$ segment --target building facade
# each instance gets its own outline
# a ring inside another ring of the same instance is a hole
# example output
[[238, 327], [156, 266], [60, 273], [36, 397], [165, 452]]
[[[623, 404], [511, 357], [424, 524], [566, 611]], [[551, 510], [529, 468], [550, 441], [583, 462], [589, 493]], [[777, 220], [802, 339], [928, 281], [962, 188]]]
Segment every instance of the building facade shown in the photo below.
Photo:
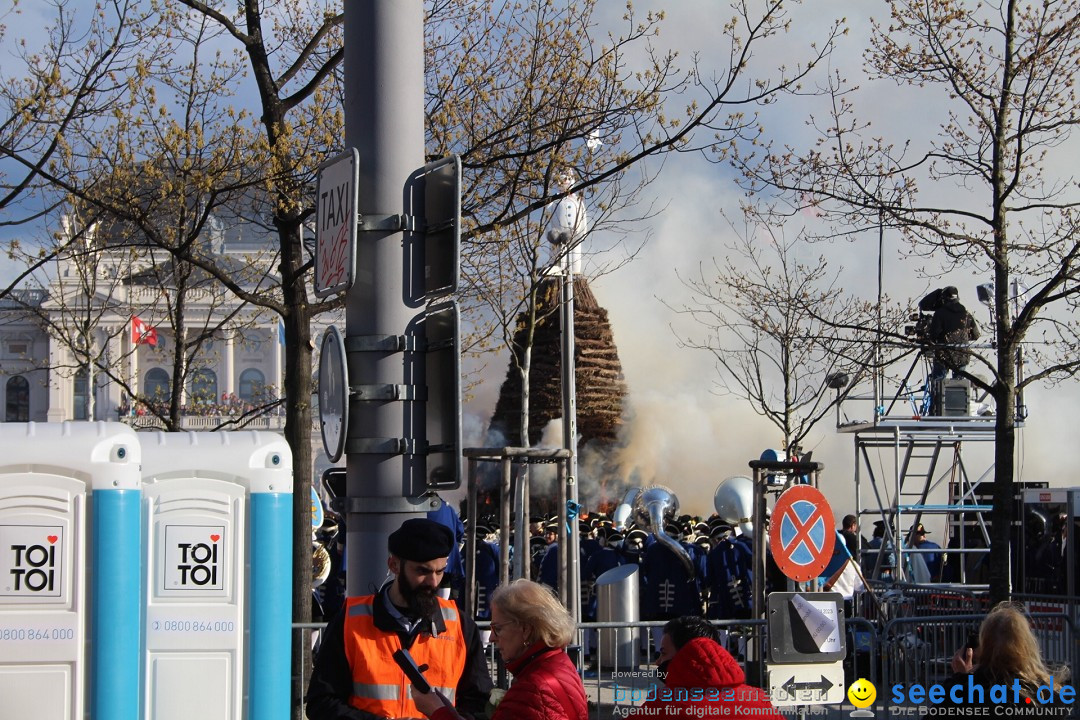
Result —
[[[39, 287], [16, 290], [0, 301], [0, 404], [5, 422], [58, 422], [68, 420], [121, 420], [143, 427], [162, 426], [156, 414], [167, 408], [174, 377], [181, 373], [180, 403], [184, 429], [213, 429], [226, 417], [258, 416], [248, 427], [279, 429], [282, 425], [284, 338], [279, 317], [268, 310], [247, 305], [205, 275], [186, 285], [179, 304], [177, 288], [167, 283], [169, 258], [145, 249], [134, 259], [130, 247], [116, 249], [87, 231], [86, 252], [70, 254], [50, 267]], [[248, 279], [264, 246], [239, 241], [212, 243], [221, 262], [246, 269]], [[265, 283], [266, 271], [252, 283]], [[178, 341], [183, 344], [179, 359], [175, 351]], [[72, 223], [64, 222], [65, 232], [72, 232]]]

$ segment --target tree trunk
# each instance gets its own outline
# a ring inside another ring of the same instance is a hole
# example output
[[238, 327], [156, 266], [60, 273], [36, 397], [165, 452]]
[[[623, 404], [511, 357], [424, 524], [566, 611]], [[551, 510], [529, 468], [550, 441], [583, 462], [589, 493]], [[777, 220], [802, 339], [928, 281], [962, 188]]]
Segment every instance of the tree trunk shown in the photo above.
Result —
[[999, 378], [995, 390], [996, 409], [995, 430], [995, 470], [993, 496], [994, 500], [992, 514], [989, 590], [991, 605], [1011, 598], [1011, 543], [1014, 495], [1015, 399], [1015, 367], [1011, 359], [1015, 356], [1014, 343], [1001, 343], [998, 352], [998, 364]]
[[[307, 623], [311, 621], [312, 593], [311, 493], [312, 479], [312, 420], [311, 411], [313, 346], [311, 332], [312, 316], [302, 273], [303, 257], [299, 234], [299, 221], [292, 218], [278, 220], [282, 251], [282, 285], [287, 312], [282, 320], [285, 331], [285, 364], [284, 391], [286, 416], [284, 434], [293, 454], [293, 623]], [[310, 631], [293, 633], [292, 670], [291, 675], [294, 679], [292, 717], [300, 720], [303, 716], [303, 697], [311, 669]]]

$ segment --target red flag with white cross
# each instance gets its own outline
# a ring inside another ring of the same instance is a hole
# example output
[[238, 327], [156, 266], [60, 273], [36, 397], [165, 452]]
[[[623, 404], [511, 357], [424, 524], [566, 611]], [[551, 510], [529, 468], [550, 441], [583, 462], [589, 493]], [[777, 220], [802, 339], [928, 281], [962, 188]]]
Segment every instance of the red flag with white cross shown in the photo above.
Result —
[[147, 344], [153, 346], [157, 345], [158, 340], [156, 328], [149, 326], [142, 320], [134, 315], [131, 322], [131, 340], [133, 344]]

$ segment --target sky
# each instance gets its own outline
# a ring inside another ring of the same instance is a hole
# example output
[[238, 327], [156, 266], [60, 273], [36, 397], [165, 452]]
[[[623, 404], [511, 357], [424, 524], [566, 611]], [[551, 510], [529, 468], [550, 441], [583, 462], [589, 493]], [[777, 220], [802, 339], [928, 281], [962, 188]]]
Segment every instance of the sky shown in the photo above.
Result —
[[[720, 254], [731, 232], [720, 211], [736, 218], [743, 193], [734, 183], [730, 170], [695, 155], [669, 157], [648, 195], [665, 210], [635, 229], [639, 237], [651, 238], [634, 261], [614, 273], [596, 278], [591, 286], [600, 304], [608, 311], [629, 390], [627, 403], [635, 413], [624, 429], [622, 462], [636, 469], [644, 481], [669, 485], [678, 495], [684, 512], [705, 516], [712, 512], [712, 495], [724, 477], [751, 474], [747, 464], [767, 448], [777, 448], [782, 440], [773, 426], [753, 413], [746, 400], [715, 393], [716, 374], [710, 354], [680, 347], [676, 335], [693, 330], [667, 306], [685, 303], [688, 292], [677, 278]], [[830, 67], [861, 84], [860, 103], [879, 131], [897, 140], [926, 138], [938, 128], [931, 119], [943, 112], [940, 100], [932, 91], [909, 91], [861, 77], [861, 52], [867, 36], [866, 16], [853, 16], [882, 4], [829, 0], [814, 0], [793, 10], [793, 32], [753, 61], [761, 68], [802, 57], [811, 41], [821, 38], [832, 19], [847, 15], [852, 32], [842, 39]], [[1080, 452], [1068, 420], [1079, 399], [1075, 382], [1056, 388], [1033, 388], [1027, 396], [1032, 415], [1020, 436], [1021, 480], [1046, 480], [1053, 486], [1080, 485], [1061, 468], [1076, 467]], [[730, 6], [714, 0], [637, 0], [635, 10], [639, 15], [650, 9], [662, 9], [668, 14], [658, 44], [675, 46], [685, 60], [696, 52], [704, 68], [727, 69], [724, 47], [716, 41]], [[825, 467], [821, 483], [837, 517], [854, 510], [855, 453], [851, 435], [836, 432], [831, 421], [820, 423], [804, 444]], [[929, 281], [900, 258], [895, 237], [886, 237], [884, 292], [891, 296], [917, 299], [930, 288], [951, 283], [960, 288], [961, 298], [982, 322], [986, 319], [975, 299], [974, 285], [987, 279], [961, 273]], [[877, 236], [812, 248], [813, 255], [824, 252], [838, 265], [844, 286], [868, 300], [876, 296]], [[771, 107], [763, 118], [770, 135], [798, 144], [807, 141], [805, 118], [822, 109], [814, 98], [800, 98]], [[485, 426], [506, 370], [505, 358], [490, 362], [490, 376], [464, 410], [468, 445], [483, 444], [478, 432]], [[965, 456], [975, 476], [989, 467], [988, 446], [965, 448]], [[622, 3], [600, 3], [601, 20], [616, 24]], [[847, 406], [848, 418], [869, 419], [869, 407]], [[11, 34], [0, 43], [0, 54], [11, 51]], [[926, 521], [932, 531], [940, 531], [940, 518]], [[608, 246], [603, 237], [594, 239], [597, 246]], [[864, 506], [870, 490], [863, 484]], [[41, 25], [19, 21], [20, 27]]]

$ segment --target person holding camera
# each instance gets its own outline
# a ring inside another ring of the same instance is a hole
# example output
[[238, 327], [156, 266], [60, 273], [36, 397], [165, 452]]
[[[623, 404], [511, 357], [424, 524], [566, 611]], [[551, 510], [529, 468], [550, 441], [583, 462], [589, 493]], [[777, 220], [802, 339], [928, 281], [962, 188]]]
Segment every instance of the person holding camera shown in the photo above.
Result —
[[1013, 714], [1038, 717], [1065, 717], [1071, 708], [1071, 690], [1061, 693], [1070, 675], [1068, 667], [1061, 667], [1055, 674], [1043, 659], [1037, 639], [1022, 607], [1009, 602], [1003, 602], [994, 607], [982, 621], [977, 636], [972, 637], [952, 658], [951, 667], [954, 672], [947, 685], [946, 706], [959, 708], [955, 713], [938, 713], [948, 716], [959, 716], [971, 713], [971, 707], [995, 707], [994, 715]]
[[954, 377], [967, 366], [970, 353], [961, 347], [979, 339], [980, 335], [977, 323], [972, 315], [959, 301], [957, 287], [947, 286], [928, 294], [919, 304], [920, 310], [932, 310], [933, 314], [927, 332], [927, 340], [934, 349], [930, 380], [934, 381], [944, 379], [948, 370], [952, 370]]

